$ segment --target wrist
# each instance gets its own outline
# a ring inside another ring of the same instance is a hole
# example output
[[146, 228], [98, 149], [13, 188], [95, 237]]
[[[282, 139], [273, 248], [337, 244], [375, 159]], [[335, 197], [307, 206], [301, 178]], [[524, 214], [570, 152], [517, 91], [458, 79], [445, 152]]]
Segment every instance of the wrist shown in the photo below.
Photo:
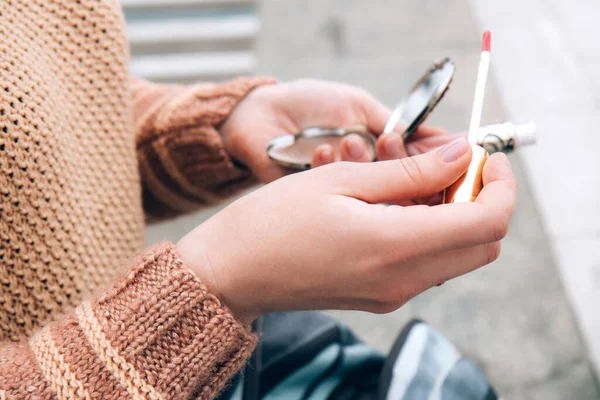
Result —
[[[176, 249], [185, 265], [199, 278], [206, 287], [208, 291], [219, 298], [237, 320], [248, 326], [258, 317], [258, 313], [252, 312], [249, 307], [245, 307], [237, 302], [229, 301], [230, 297], [229, 284], [225, 284], [219, 278], [220, 272], [224, 270], [218, 248], [208, 245], [207, 241], [203, 241], [202, 235], [199, 231], [201, 227], [198, 227], [183, 238], [176, 245]], [[236, 288], [237, 292], [245, 290], [242, 288]], [[233, 281], [230, 276], [226, 283]]]
[[253, 155], [254, 139], [249, 133], [249, 129], [254, 122], [257, 114], [264, 114], [264, 105], [269, 104], [270, 93], [272, 89], [272, 85], [262, 85], [252, 88], [246, 95], [232, 110], [225, 120], [219, 125], [218, 130], [223, 141], [223, 144], [229, 155], [245, 166], [250, 167]]

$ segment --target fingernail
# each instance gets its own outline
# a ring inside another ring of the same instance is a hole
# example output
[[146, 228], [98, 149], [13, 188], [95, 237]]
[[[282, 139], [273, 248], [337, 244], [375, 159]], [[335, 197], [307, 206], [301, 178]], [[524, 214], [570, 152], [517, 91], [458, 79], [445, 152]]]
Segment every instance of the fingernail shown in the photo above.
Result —
[[350, 156], [354, 159], [360, 159], [363, 154], [363, 148], [362, 141], [363, 140], [358, 137], [352, 137], [348, 139], [348, 149]]
[[451, 163], [456, 161], [464, 154], [468, 151], [469, 145], [465, 138], [459, 138], [443, 146], [440, 151], [442, 161], [447, 163]]
[[384, 147], [386, 152], [388, 156], [396, 157], [400, 156], [401, 152], [401, 143], [402, 143], [401, 139], [398, 135], [394, 135], [387, 138], [386, 139]]

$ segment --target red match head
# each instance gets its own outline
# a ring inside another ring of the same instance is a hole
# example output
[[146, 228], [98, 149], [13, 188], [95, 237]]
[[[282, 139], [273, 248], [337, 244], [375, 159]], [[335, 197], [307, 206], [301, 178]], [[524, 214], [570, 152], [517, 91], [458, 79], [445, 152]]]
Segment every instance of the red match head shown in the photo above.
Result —
[[486, 31], [483, 33], [482, 50], [482, 51], [486, 51], [490, 52], [491, 50], [491, 35], [490, 31]]

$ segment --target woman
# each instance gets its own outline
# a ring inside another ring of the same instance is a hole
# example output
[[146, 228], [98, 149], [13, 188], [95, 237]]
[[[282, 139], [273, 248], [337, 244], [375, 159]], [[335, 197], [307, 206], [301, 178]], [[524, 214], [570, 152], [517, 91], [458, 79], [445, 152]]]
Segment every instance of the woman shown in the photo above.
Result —
[[[272, 311], [338, 308], [385, 312], [394, 310], [421, 291], [490, 262], [497, 256], [515, 204], [516, 184], [506, 157], [491, 156], [484, 172], [485, 188], [476, 203], [427, 207], [386, 206], [381, 203], [413, 204], [426, 202], [465, 172], [471, 151], [463, 138], [431, 151], [448, 140], [433, 129], [422, 129], [413, 143], [404, 145], [398, 135], [379, 139], [379, 159], [402, 159], [375, 163], [338, 163], [281, 179], [241, 199], [187, 235], [180, 243], [158, 245], [127, 266], [119, 279], [116, 270], [143, 249], [143, 217], [166, 218], [218, 201], [257, 180], [270, 182], [286, 174], [264, 156], [265, 145], [272, 137], [316, 125], [349, 127], [359, 125], [380, 133], [390, 112], [363, 91], [343, 85], [311, 81], [277, 84], [270, 78], [239, 79], [222, 85], [162, 86], [128, 78], [123, 16], [115, 2], [107, 0], [6, 0], [0, 10], [0, 129], [0, 283], [0, 398], [213, 398], [244, 364], [257, 342], [248, 325], [259, 315]], [[365, 148], [358, 138], [348, 138], [343, 147], [346, 161], [364, 161]], [[323, 146], [314, 155], [315, 166], [333, 162], [331, 149]]]

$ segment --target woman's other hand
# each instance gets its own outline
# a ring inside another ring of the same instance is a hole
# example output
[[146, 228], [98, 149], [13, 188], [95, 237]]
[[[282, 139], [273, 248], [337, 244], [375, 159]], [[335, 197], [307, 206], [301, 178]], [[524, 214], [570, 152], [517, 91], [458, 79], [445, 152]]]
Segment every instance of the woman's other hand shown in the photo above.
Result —
[[[293, 172], [271, 162], [266, 153], [267, 144], [277, 136], [296, 133], [306, 128], [316, 126], [365, 129], [377, 135], [382, 133], [391, 111], [364, 90], [345, 84], [314, 80], [299, 80], [294, 82], [259, 87], [250, 93], [234, 110], [220, 129], [226, 148], [233, 157], [250, 168], [261, 181], [267, 183]], [[379, 137], [377, 145], [377, 159], [382, 160], [390, 160], [423, 153], [448, 142], [450, 139], [442, 129], [421, 126], [405, 144], [398, 131]], [[350, 135], [343, 140], [341, 147], [341, 161], [369, 162], [366, 145], [358, 135]], [[333, 148], [327, 144], [318, 147], [313, 156], [312, 167], [322, 166], [335, 161]]]

